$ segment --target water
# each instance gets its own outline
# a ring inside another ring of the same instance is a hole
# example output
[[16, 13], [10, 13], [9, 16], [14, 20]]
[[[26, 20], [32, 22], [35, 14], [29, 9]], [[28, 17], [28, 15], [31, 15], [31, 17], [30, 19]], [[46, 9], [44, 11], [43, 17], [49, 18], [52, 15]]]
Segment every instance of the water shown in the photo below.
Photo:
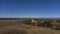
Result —
[[16, 25], [19, 25], [20, 23], [18, 19], [16, 19]]

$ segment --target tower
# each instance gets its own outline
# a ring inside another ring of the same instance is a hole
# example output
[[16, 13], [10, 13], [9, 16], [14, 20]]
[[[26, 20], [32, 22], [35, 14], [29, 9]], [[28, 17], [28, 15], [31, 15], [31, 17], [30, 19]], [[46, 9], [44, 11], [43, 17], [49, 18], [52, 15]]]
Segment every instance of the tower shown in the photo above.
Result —
[[32, 18], [32, 23], [34, 23], [34, 25], [37, 25], [37, 21], [33, 19]]
[[32, 22], [35, 22], [33, 18], [32, 17]]

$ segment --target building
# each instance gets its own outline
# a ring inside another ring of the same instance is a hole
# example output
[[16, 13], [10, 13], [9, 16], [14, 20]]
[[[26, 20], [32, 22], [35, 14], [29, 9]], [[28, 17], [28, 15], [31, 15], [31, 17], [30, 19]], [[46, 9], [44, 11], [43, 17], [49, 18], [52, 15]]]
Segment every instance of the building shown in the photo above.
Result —
[[32, 19], [31, 22], [32, 20], [32, 24], [36, 26], [37, 25], [38, 25], [36, 20]]

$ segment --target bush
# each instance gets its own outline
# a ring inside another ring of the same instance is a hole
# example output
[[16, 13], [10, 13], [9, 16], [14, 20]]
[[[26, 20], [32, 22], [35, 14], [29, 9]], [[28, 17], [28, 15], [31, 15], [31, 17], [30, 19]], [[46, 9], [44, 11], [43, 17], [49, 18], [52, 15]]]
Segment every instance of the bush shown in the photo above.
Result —
[[41, 24], [42, 23], [38, 23], [37, 27], [38, 25], [40, 28]]
[[56, 26], [56, 30], [60, 30], [60, 27], [58, 26]]
[[24, 23], [30, 25], [32, 24], [31, 20], [24, 20], [26, 21], [21, 21]]

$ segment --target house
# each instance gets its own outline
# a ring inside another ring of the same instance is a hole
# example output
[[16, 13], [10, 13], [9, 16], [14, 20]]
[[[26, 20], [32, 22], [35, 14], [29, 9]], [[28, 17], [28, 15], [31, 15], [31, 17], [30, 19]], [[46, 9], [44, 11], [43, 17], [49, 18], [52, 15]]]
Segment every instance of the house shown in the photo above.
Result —
[[41, 26], [43, 22], [44, 24], [44, 21], [36, 19], [31, 19], [33, 25], [37, 26], [37, 25], [41, 24]]

